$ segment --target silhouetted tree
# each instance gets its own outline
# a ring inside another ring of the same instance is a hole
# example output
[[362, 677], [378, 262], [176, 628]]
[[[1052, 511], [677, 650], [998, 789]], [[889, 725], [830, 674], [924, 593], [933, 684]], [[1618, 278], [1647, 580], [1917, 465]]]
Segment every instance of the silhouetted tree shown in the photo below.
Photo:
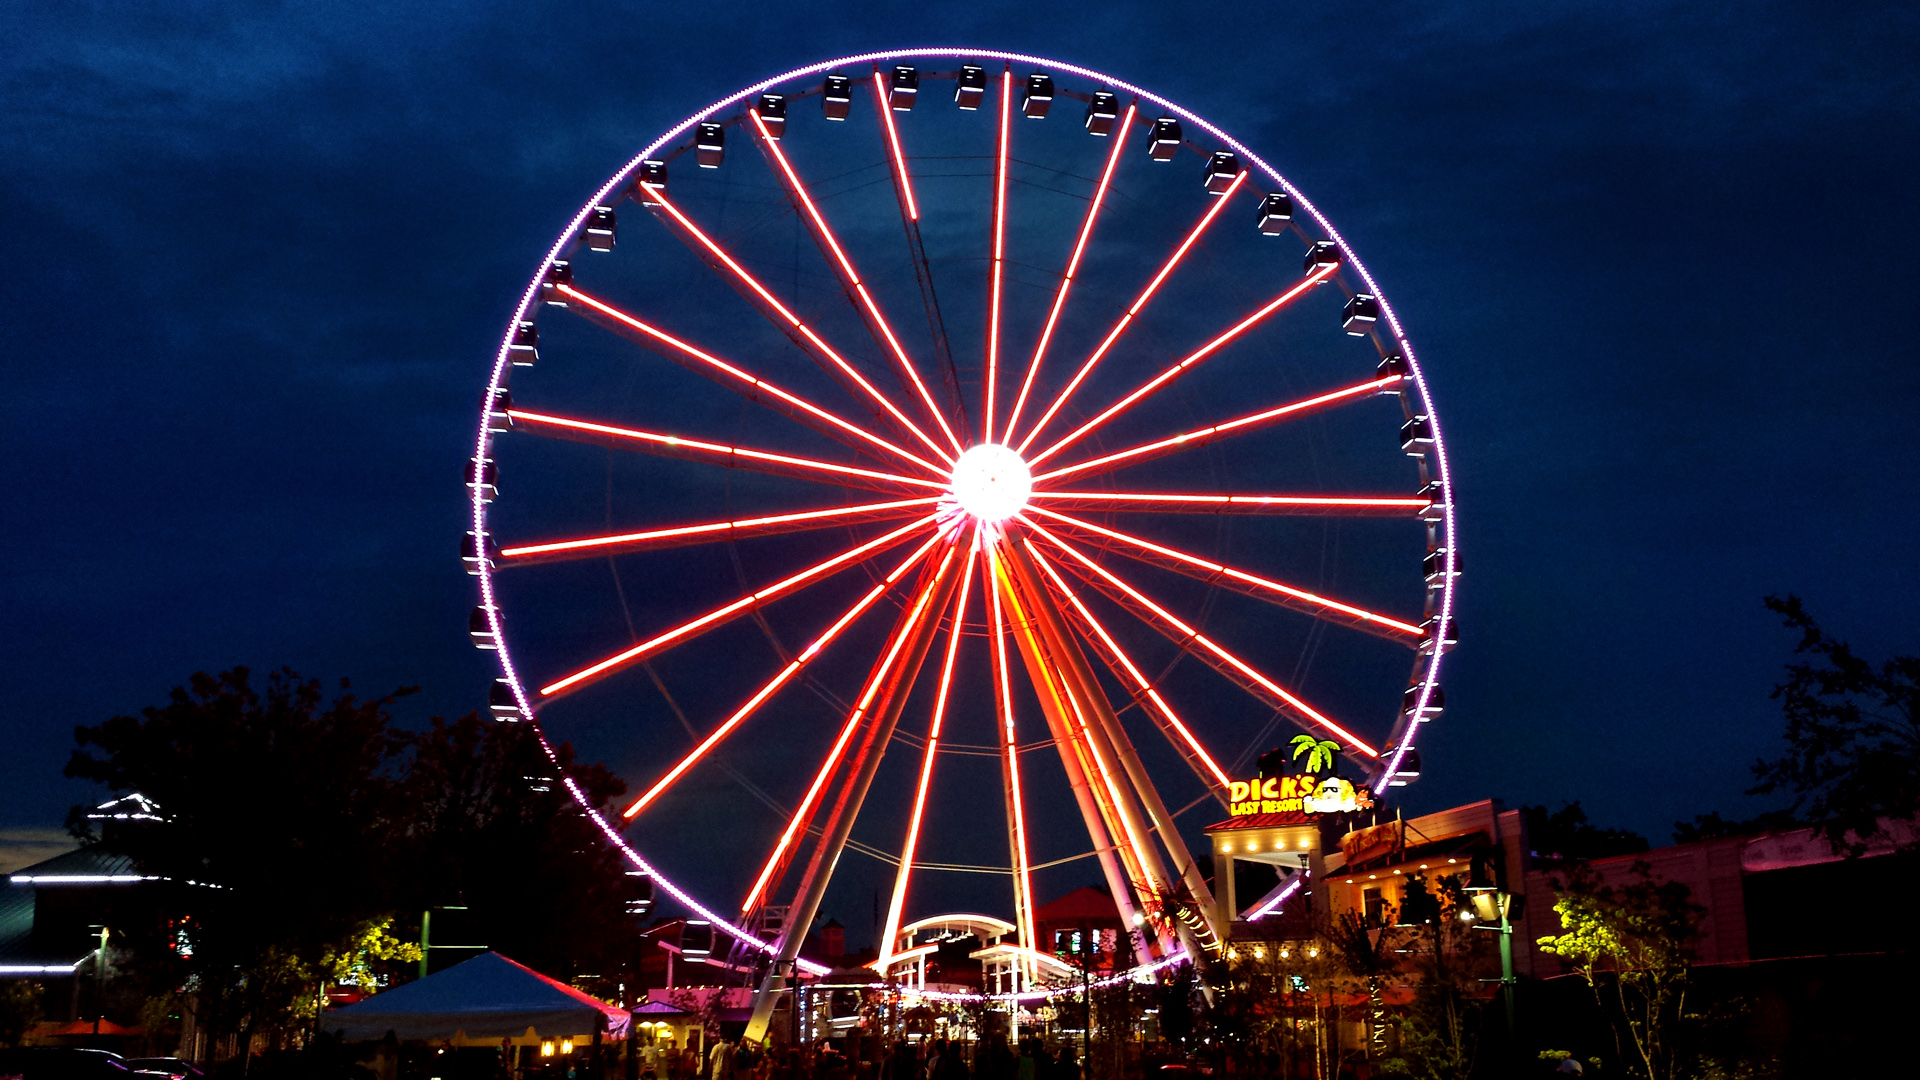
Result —
[[389, 902], [398, 775], [407, 740], [391, 728], [388, 707], [411, 689], [366, 702], [345, 691], [326, 704], [320, 683], [284, 670], [270, 676], [262, 693], [243, 667], [215, 675], [196, 674], [164, 704], [78, 730], [67, 776], [99, 782], [116, 793], [140, 791], [158, 803], [166, 822], [94, 823], [76, 808], [69, 825], [82, 843], [130, 857], [141, 873], [168, 878], [176, 910], [123, 918], [131, 966], [157, 984], [176, 986], [192, 979], [214, 1030], [284, 1034], [303, 1002], [312, 1001], [315, 964], [383, 914]]
[[1796, 596], [1766, 598], [1766, 606], [1802, 636], [1794, 651], [1808, 659], [1787, 665], [1788, 680], [1776, 686], [1771, 696], [1781, 701], [1787, 720], [1785, 736], [1790, 752], [1778, 759], [1757, 761], [1752, 768], [1759, 782], [1750, 794], [1790, 793], [1794, 798], [1793, 809], [1826, 838], [1836, 853], [1863, 855], [1868, 840], [1884, 835], [1883, 819], [1912, 822], [1920, 808], [1920, 656], [1896, 656], [1877, 666], [1856, 655], [1847, 644], [1823, 632]]
[[410, 856], [395, 899], [410, 916], [435, 905], [462, 905], [469, 909], [463, 928], [491, 948], [560, 978], [614, 964], [631, 952], [632, 921], [625, 913], [625, 900], [633, 893], [619, 857], [558, 779], [570, 775], [597, 809], [604, 811], [626, 786], [600, 764], [577, 765], [570, 745], [558, 743], [550, 760], [531, 725], [483, 720], [471, 714], [450, 723], [435, 717], [428, 730], [411, 739], [412, 756], [401, 790], [407, 808], [404, 845]]
[[328, 702], [319, 682], [282, 669], [256, 689], [247, 668], [196, 675], [162, 705], [79, 729], [67, 775], [100, 783], [118, 794], [139, 790], [159, 805], [164, 822], [95, 822], [76, 807], [69, 825], [84, 845], [131, 858], [141, 873], [168, 879], [113, 915], [115, 969], [159, 995], [190, 984], [204, 1024], [217, 1034], [268, 1032], [277, 1046], [308, 1036], [326, 984], [343, 979], [365, 985], [412, 975], [420, 911], [431, 906], [465, 904], [483, 943], [559, 976], [610, 967], [631, 952], [631, 929], [623, 901], [634, 889], [612, 850], [561, 783], [564, 769], [598, 808], [625, 788], [599, 765], [575, 766], [566, 743], [547, 751], [530, 725], [481, 721], [475, 714], [413, 734], [394, 725], [388, 709], [411, 689], [363, 702], [346, 691]]
[[1674, 823], [1673, 840], [1677, 845], [1721, 838], [1751, 836], [1769, 831], [1794, 829], [1800, 824], [1790, 811], [1766, 812], [1749, 820], [1726, 820], [1717, 812], [1696, 815], [1692, 823], [1678, 822]]
[[1592, 825], [1578, 800], [1563, 804], [1560, 810], [1549, 812], [1545, 806], [1522, 806], [1530, 848], [1535, 858], [1553, 862], [1574, 861], [1645, 852], [1650, 846], [1646, 838], [1628, 830]]

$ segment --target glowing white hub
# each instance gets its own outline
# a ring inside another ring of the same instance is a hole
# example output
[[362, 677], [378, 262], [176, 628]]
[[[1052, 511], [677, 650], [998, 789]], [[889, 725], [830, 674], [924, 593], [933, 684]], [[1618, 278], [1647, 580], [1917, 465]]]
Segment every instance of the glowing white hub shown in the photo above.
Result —
[[961, 509], [978, 520], [989, 523], [1000, 523], [1025, 508], [1032, 489], [1032, 476], [1026, 463], [1015, 450], [999, 444], [983, 443], [965, 450], [955, 463], [950, 480], [952, 497]]

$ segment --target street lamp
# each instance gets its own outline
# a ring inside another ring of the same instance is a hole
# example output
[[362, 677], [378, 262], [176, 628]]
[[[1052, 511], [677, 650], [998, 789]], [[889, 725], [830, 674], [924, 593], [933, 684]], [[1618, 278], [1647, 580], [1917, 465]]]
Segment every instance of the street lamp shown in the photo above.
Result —
[[1475, 859], [1465, 891], [1471, 906], [1471, 915], [1478, 919], [1475, 928], [1499, 932], [1499, 952], [1501, 963], [1501, 983], [1509, 1040], [1516, 1039], [1514, 989], [1517, 980], [1513, 972], [1512, 943], [1513, 928], [1509, 920], [1515, 898], [1496, 884], [1484, 861]]

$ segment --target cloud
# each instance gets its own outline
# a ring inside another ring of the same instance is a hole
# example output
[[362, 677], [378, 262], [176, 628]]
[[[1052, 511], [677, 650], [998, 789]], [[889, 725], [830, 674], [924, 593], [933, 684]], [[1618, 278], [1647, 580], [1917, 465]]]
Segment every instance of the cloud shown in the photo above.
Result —
[[0, 873], [10, 873], [75, 849], [76, 845], [73, 839], [64, 829], [51, 827], [29, 827], [23, 828], [0, 829]]

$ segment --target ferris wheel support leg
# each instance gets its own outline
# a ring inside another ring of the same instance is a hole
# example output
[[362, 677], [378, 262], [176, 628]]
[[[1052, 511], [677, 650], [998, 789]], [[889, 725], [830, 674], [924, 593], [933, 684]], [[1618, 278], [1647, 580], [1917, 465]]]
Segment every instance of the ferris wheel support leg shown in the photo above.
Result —
[[952, 584], [946, 577], [953, 561], [952, 552], [933, 572], [930, 602], [920, 605], [907, 624], [896, 632], [907, 635], [900, 661], [888, 671], [875, 673], [885, 681], [866, 732], [850, 764], [848, 777], [841, 789], [805, 869], [787, 923], [781, 933], [773, 961], [757, 992], [745, 1035], [750, 1042], [765, 1038], [780, 994], [787, 988], [788, 972], [792, 971], [801, 945], [814, 918], [913, 685], [935, 637], [939, 611], [944, 610]]
[[[1005, 817], [1012, 869], [1018, 945], [1028, 949], [1036, 948], [1029, 855], [1026, 841], [1022, 787], [1018, 757], [1018, 736], [1012, 704], [1011, 679], [1007, 657], [1004, 610], [991, 550], [981, 551], [982, 561], [988, 566], [985, 585], [991, 614], [989, 659], [1000, 738]], [[1016, 969], [1015, 990], [1024, 989], [1035, 978], [1030, 957], [1023, 956]], [[1013, 1024], [1017, 1029], [1018, 1001], [1009, 1005]]]
[[[1125, 805], [1123, 811], [1148, 818], [1173, 862], [1180, 882], [1189, 894], [1185, 907], [1204, 924], [1216, 944], [1225, 940], [1214, 914], [1210, 892], [1166, 808], [1058, 607], [1043, 585], [1026, 551], [1015, 545], [1008, 545], [1008, 563], [1021, 589], [1029, 594], [1039, 631], [1072, 689], [1084, 703], [1089, 739], [1101, 745], [1106, 757], [1118, 761], [1132, 790], [1130, 798], [1123, 788], [1122, 799], [1138, 800], [1138, 806]], [[1144, 853], [1151, 879], [1164, 899], [1175, 899], [1174, 877], [1167, 874], [1149, 840]], [[1193, 934], [1191, 925], [1179, 917], [1172, 917], [1173, 927], [1197, 965], [1204, 965], [1210, 949]]]
[[[1086, 688], [1100, 735], [1110, 744], [1178, 872], [1177, 876], [1217, 941], [1225, 943], [1224, 928], [1216, 924], [1211, 893], [1166, 807], [1111, 705], [1099, 688], [1090, 664], [1067, 628], [1064, 615], [1046, 593], [1036, 604], [1049, 625], [1048, 632], [1061, 638], [1061, 653], [1071, 666], [1076, 680]], [[1019, 551], [1012, 556], [1019, 571], [1036, 591], [1041, 586], [1030, 562], [1031, 550]]]
[[1095, 791], [1091, 762], [1082, 759], [1085, 749], [1073, 731], [1070, 705], [1062, 699], [1056, 672], [1039, 650], [1022, 599], [1005, 572], [1005, 562], [996, 558], [995, 586], [1008, 608], [1015, 641], [1034, 687], [1074, 795], [1122, 921], [1130, 928], [1136, 960], [1141, 965], [1151, 964], [1157, 958], [1144, 930], [1145, 917], [1135, 883], [1145, 884], [1144, 874], [1138, 871], [1117, 839], [1124, 826]]

